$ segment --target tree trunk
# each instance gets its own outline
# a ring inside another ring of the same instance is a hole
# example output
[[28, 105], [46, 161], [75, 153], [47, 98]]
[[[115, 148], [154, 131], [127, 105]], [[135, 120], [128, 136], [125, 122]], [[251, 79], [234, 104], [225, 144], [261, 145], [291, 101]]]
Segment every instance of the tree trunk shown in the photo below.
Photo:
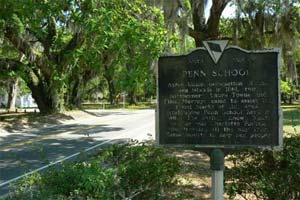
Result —
[[118, 56], [115, 54], [113, 54], [109, 52], [104, 51], [102, 54], [102, 63], [104, 67], [104, 75], [103, 75], [106, 81], [107, 81], [109, 93], [109, 101], [111, 105], [114, 105], [115, 103], [115, 99], [116, 93], [115, 86], [113, 78], [114, 74], [114, 67], [112, 66], [113, 60]]
[[[136, 86], [134, 82], [130, 81], [132, 83], [127, 86], [129, 102], [129, 105], [137, 105], [136, 92]], [[134, 67], [130, 60], [125, 64], [127, 70], [126, 75], [128, 80], [132, 79], [134, 77], [130, 77], [132, 73]], [[134, 49], [129, 45], [128, 44], [127, 51], [130, 58], [134, 58]]]
[[51, 96], [48, 92], [46, 88], [40, 82], [39, 84], [35, 86], [33, 85], [29, 85], [29, 89], [30, 88], [32, 92], [32, 96], [37, 104], [41, 114], [47, 114], [56, 113], [60, 111], [60, 110], [57, 109], [58, 106], [53, 105], [53, 98], [51, 98]]
[[206, 35], [206, 39], [218, 39], [219, 35], [219, 30], [220, 18], [222, 14], [222, 13], [226, 6], [228, 2], [227, 0], [213, 0], [213, 3], [210, 11], [210, 15], [208, 20], [207, 23], [207, 30], [205, 34]]
[[293, 85], [298, 86], [298, 78], [296, 66], [296, 62], [295, 59], [296, 59], [294, 55], [287, 55], [285, 61], [286, 65], [287, 63], [289, 74], [289, 76], [291, 80]]
[[106, 80], [108, 81], [109, 95], [109, 101], [111, 105], [115, 104], [115, 87], [113, 81], [114, 80]]
[[82, 84], [80, 79], [75, 79], [77, 80], [74, 80], [73, 84], [72, 84], [69, 86], [70, 88], [69, 94], [65, 95], [67, 96], [67, 99], [64, 101], [68, 102], [66, 106], [71, 109], [76, 108], [82, 108], [82, 91], [81, 84]]
[[114, 105], [115, 103], [115, 94], [116, 96], [115, 86], [113, 80], [111, 76], [107, 74], [105, 74], [104, 77], [106, 80], [108, 85], [109, 95], [109, 101], [111, 105]]
[[250, 41], [249, 39], [250, 45], [250, 49], [258, 50], [259, 49], [263, 49], [265, 45], [264, 27], [265, 21], [264, 13], [263, 9], [260, 9], [256, 12], [255, 17], [252, 21], [252, 30], [250, 36]]
[[37, 104], [41, 114], [47, 114], [58, 113], [64, 110], [64, 101], [62, 91], [58, 86], [56, 88], [52, 83], [52, 87], [49, 87], [50, 83], [47, 83], [44, 79], [44, 81], [40, 80], [33, 72], [30, 77], [25, 77], [27, 78], [26, 82], [32, 93], [32, 96]]
[[129, 101], [128, 99], [129, 106], [130, 105], [137, 105], [137, 100], [135, 94], [135, 92], [133, 91], [129, 91], [128, 96]]
[[82, 73], [78, 73], [74, 75], [73, 76], [71, 81], [68, 85], [68, 93], [66, 93], [65, 98], [65, 104], [67, 108], [71, 109], [78, 108], [82, 108], [82, 100], [83, 86], [83, 82], [85, 82], [85, 80], [83, 80], [83, 75], [80, 74]]
[[283, 0], [282, 5], [284, 10], [284, 14], [281, 18], [282, 27], [281, 28], [281, 38], [283, 41], [283, 51], [284, 61], [288, 69], [288, 74], [289, 78], [293, 85], [294, 86], [298, 87], [299, 83], [298, 82], [298, 77], [296, 65], [296, 39], [295, 32], [293, 32], [293, 28], [290, 27], [294, 27], [291, 10], [290, 3], [288, 0]]
[[233, 44], [237, 46], [239, 45], [238, 43], [239, 39], [239, 35], [240, 23], [240, 14], [241, 16], [240, 6], [236, 6], [236, 10], [235, 13], [236, 17], [234, 22], [233, 39]]
[[16, 105], [15, 107], [18, 92], [19, 84], [18, 86], [19, 82], [19, 78], [18, 77], [13, 79], [12, 79], [9, 84], [9, 91], [8, 98], [7, 109], [10, 111], [15, 111], [16, 109]]
[[69, 108], [82, 108], [82, 100], [84, 92], [84, 91], [89, 80], [91, 80], [95, 75], [95, 73], [91, 70], [85, 70], [81, 72], [75, 72], [75, 73], [72, 78], [72, 80], [68, 87], [70, 88], [70, 89], [66, 95], [66, 97], [65, 101], [67, 105], [65, 105]]
[[213, 0], [213, 3], [210, 11], [210, 15], [208, 20], [206, 24], [205, 25], [204, 8], [204, 1], [191, 0], [192, 11], [193, 23], [194, 28], [189, 28], [189, 35], [194, 38], [196, 46], [197, 47], [203, 46], [202, 45], [202, 41], [207, 40], [218, 39], [219, 35], [219, 24], [221, 15], [224, 9], [229, 1], [225, 0]]
[[205, 23], [205, 19], [204, 12], [205, 4], [203, 0], [200, 1], [196, 0], [190, 0], [191, 2], [190, 1], [192, 8], [192, 19], [194, 28], [192, 31], [190, 28], [190, 37], [191, 35], [194, 39], [196, 47], [198, 47], [202, 46], [202, 42], [204, 39], [204, 32], [206, 31], [207, 27]]

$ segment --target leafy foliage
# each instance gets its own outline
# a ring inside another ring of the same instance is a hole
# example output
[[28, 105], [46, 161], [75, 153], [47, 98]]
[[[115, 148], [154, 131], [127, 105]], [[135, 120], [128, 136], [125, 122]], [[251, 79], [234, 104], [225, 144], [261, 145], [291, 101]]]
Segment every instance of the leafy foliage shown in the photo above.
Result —
[[21, 200], [28, 200], [32, 199], [36, 200], [43, 199], [90, 199], [88, 200], [99, 199], [107, 200], [116, 199], [167, 199], [166, 194], [175, 183], [174, 177], [178, 173], [180, 168], [179, 161], [174, 157], [167, 156], [165, 150], [144, 144], [135, 146], [114, 146], [105, 151], [101, 154], [87, 161], [75, 163], [65, 164], [42, 175], [36, 174], [26, 178], [16, 185], [16, 189], [8, 199]]
[[300, 91], [294, 86], [296, 85], [294, 85], [289, 82], [281, 80], [281, 93], [282, 99], [286, 104], [287, 102], [287, 101], [291, 104], [294, 99], [298, 96], [300, 95]]
[[295, 200], [300, 198], [300, 190], [299, 185], [300, 173], [300, 135], [287, 138], [284, 138], [284, 143], [282, 151], [260, 150], [249, 150], [233, 154], [229, 160], [233, 162], [234, 166], [231, 168], [227, 169], [225, 174], [227, 183], [226, 184], [226, 191], [231, 199], [238, 196], [242, 197], [245, 199], [253, 199], [265, 200], [270, 199], [277, 200], [288, 199]]
[[[127, 1], [121, 0], [63, 1], [59, 0], [49, 1], [34, 1], [30, 0], [18, 1], [7, 1], [1, 0], [0, 27], [3, 33], [0, 37], [4, 41], [0, 48], [0, 62], [11, 71], [18, 71], [31, 90], [41, 112], [45, 113], [62, 111], [66, 107], [79, 107], [84, 94], [87, 83], [94, 78], [98, 76], [107, 78], [108, 86], [119, 84], [117, 88], [121, 90], [127, 89], [141, 93], [145, 77], [153, 77], [152, 71], [148, 70], [151, 62], [159, 56], [162, 50], [164, 31], [164, 26], [161, 12], [157, 8], [146, 6], [142, 0]], [[128, 76], [119, 75], [127, 72], [125, 65], [132, 66]], [[125, 77], [121, 84], [116, 80], [120, 77]], [[128, 54], [128, 48], [133, 49], [133, 54]], [[8, 47], [11, 49], [9, 54], [5, 51]], [[111, 93], [116, 93], [114, 88]]]

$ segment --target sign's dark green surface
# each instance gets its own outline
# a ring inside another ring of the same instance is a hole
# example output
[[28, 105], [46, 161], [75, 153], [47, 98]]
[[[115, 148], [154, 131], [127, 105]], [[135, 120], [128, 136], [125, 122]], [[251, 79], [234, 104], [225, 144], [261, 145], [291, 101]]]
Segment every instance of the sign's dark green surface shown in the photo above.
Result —
[[198, 49], [187, 55], [179, 56], [166, 56], [159, 59], [158, 79], [159, 95], [159, 144], [219, 146], [279, 146], [279, 135], [280, 130], [279, 119], [279, 106], [278, 51], [274, 51], [248, 52], [235, 47], [228, 47], [223, 52], [218, 62], [214, 62], [206, 49]]

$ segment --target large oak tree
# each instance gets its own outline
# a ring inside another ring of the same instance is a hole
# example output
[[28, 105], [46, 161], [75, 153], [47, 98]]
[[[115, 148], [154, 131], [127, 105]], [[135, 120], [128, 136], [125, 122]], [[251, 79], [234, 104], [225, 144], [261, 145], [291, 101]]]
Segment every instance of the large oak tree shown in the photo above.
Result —
[[2, 69], [13, 70], [21, 72], [23, 78], [31, 90], [33, 97], [42, 113], [60, 112], [64, 107], [65, 87], [65, 80], [72, 68], [72, 53], [82, 45], [85, 37], [82, 25], [86, 14], [84, 4], [77, 3], [77, 1], [35, 1], [31, 0], [17, 1], [6, 1], [2, 0], [0, 9], [2, 37], [14, 47], [16, 52], [24, 55], [23, 62], [16, 58], [2, 58], [0, 61]]
[[[42, 113], [53, 113], [62, 111], [66, 107], [80, 107], [85, 86], [89, 80], [102, 73], [108, 82], [111, 103], [115, 94], [114, 84], [116, 80], [114, 76], [116, 66], [127, 66], [131, 64], [132, 68], [136, 68], [138, 64], [125, 63], [136, 61], [135, 57], [139, 56], [144, 58], [142, 63], [149, 63], [153, 56], [144, 57], [138, 53], [127, 55], [127, 49], [132, 48], [126, 44], [133, 44], [125, 38], [124, 34], [132, 22], [138, 22], [140, 26], [151, 26], [156, 23], [147, 23], [148, 19], [153, 20], [158, 13], [144, 6], [141, 0], [126, 1], [122, 0], [117, 1], [105, 0], [55, 0], [51, 1], [43, 0], [39, 1], [31, 0], [14, 0], [8, 1], [0, 0], [0, 37], [14, 49], [16, 55], [21, 55], [24, 59], [20, 60], [17, 56], [0, 56], [0, 71], [17, 71], [28, 85], [39, 108]], [[142, 41], [141, 35], [146, 42], [157, 41], [162, 41], [155, 37], [147, 36], [147, 28], [143, 34], [136, 33], [142, 29], [137, 29], [128, 34], [134, 35], [133, 40]], [[138, 42], [136, 48], [146, 51], [153, 47], [145, 43]], [[127, 56], [133, 56], [129, 60]]]

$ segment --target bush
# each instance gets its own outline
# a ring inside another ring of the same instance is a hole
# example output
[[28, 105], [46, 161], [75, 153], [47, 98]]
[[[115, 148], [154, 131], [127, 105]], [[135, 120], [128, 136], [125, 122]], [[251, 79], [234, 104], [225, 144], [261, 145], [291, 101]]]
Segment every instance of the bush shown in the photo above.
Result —
[[24, 179], [15, 185], [15, 189], [9, 199], [20, 200], [45, 200], [56, 199], [61, 200], [76, 199], [88, 200], [137, 199], [166, 199], [167, 191], [175, 185], [176, 181], [174, 177], [180, 171], [179, 161], [174, 157], [169, 156], [163, 149], [154, 147], [150, 145], [142, 145], [126, 146], [114, 146], [107, 150], [85, 162], [71, 163], [65, 164], [57, 168], [53, 168], [44, 174], [35, 174]]
[[226, 182], [226, 191], [232, 200], [235, 196], [240, 196], [246, 199], [257, 199], [261, 200], [265, 199], [280, 200], [286, 199], [293, 200], [300, 199], [300, 189], [299, 185], [300, 175], [300, 136], [294, 136], [289, 138], [285, 138], [283, 148], [281, 151], [274, 151], [266, 150], [262, 151], [256, 150], [249, 150], [234, 154], [230, 159], [234, 165], [233, 167], [225, 170]]
[[286, 103], [292, 104], [292, 101], [298, 99], [299, 97], [300, 92], [299, 89], [296, 88], [292, 83], [281, 80], [281, 97], [283, 102]]

